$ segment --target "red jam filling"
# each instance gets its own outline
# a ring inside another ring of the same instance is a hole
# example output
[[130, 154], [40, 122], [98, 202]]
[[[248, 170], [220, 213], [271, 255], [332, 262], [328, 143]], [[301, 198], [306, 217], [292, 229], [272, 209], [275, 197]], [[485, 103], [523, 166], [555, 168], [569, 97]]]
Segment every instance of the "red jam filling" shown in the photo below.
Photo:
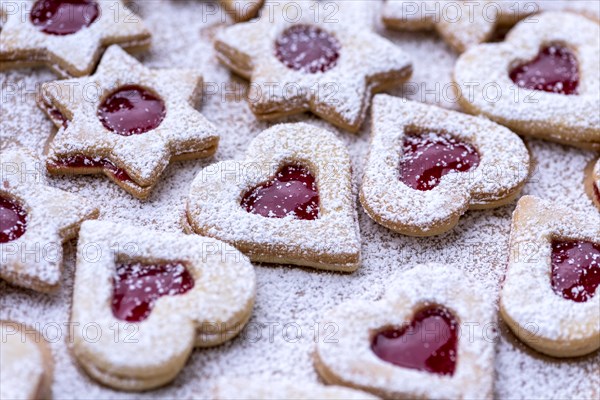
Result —
[[27, 225], [27, 212], [17, 202], [0, 194], [0, 243], [6, 243], [17, 239], [25, 233]]
[[75, 33], [82, 29], [91, 25], [98, 17], [100, 13], [99, 7], [96, 1], [92, 0], [39, 0], [33, 5], [30, 17], [32, 24], [45, 33], [53, 35], [67, 35]]
[[403, 145], [403, 157], [400, 164], [400, 180], [411, 188], [422, 191], [431, 190], [440, 184], [441, 177], [451, 172], [466, 172], [476, 168], [479, 164], [480, 158], [478, 153], [470, 144], [461, 142], [449, 135], [430, 132], [425, 134], [409, 134], [405, 137]]
[[117, 179], [124, 182], [133, 182], [133, 179], [129, 176], [125, 170], [117, 166], [109, 160], [103, 159], [97, 159], [81, 155], [75, 155], [60, 159], [54, 164], [60, 167], [77, 168], [101, 168], [108, 171]]
[[587, 241], [571, 240], [552, 240], [552, 249], [551, 262], [552, 268], [551, 283], [553, 290], [564, 298], [577, 302], [585, 302], [593, 297], [597, 288], [600, 284], [600, 244]]
[[109, 95], [100, 105], [97, 112], [98, 117], [104, 126], [109, 130], [119, 135], [128, 136], [145, 133], [158, 127], [166, 116], [166, 108], [163, 100], [145, 88], [135, 85], [126, 85], [118, 89]]
[[341, 47], [339, 42], [334, 36], [323, 30], [315, 26], [309, 25], [295, 25], [284, 31], [277, 39], [275, 45], [275, 56], [287, 67], [294, 70], [312, 73], [325, 72], [336, 66]]
[[179, 262], [172, 263], [158, 264], [126, 263], [118, 265], [113, 281], [112, 312], [117, 319], [129, 322], [141, 322], [149, 316], [157, 300], [163, 296], [171, 296], [184, 294], [194, 287], [194, 279], [183, 264]]
[[374, 337], [371, 344], [372, 351], [381, 359], [400, 367], [414, 369], [442, 375], [454, 375], [457, 357], [458, 324], [451, 311], [439, 306], [420, 310], [414, 317], [410, 325], [399, 328], [388, 328], [377, 333]]
[[577, 94], [577, 89], [579, 82], [578, 64], [575, 56], [568, 48], [558, 45], [552, 45], [542, 49], [536, 58], [529, 62], [519, 65], [510, 71], [510, 77], [515, 84], [522, 88], [549, 92], [567, 95], [572, 95]]
[[314, 177], [304, 166], [288, 165], [281, 168], [275, 175], [274, 179], [251, 190], [244, 195], [240, 205], [250, 213], [272, 218], [283, 218], [291, 215], [294, 219], [313, 220], [319, 218], [319, 195]]
[[600, 206], [600, 189], [599, 185], [595, 184], [593, 184], [593, 189], [596, 200]]
[[67, 128], [69, 123], [68, 119], [66, 118], [58, 108], [51, 104], [46, 104], [47, 110], [53, 120], [56, 120], [61, 121], [64, 128]]

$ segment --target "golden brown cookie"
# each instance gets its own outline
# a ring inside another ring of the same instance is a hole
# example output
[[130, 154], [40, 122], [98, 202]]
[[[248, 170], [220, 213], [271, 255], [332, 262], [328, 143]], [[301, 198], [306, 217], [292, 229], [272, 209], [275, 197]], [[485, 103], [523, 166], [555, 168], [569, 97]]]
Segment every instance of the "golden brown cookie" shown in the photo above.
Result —
[[600, 68], [600, 24], [580, 15], [571, 13], [546, 12], [522, 21], [509, 32], [504, 42], [493, 44], [482, 44], [462, 54], [455, 65], [454, 80], [460, 89], [459, 102], [468, 113], [483, 115], [509, 128], [517, 133], [589, 149], [600, 150], [600, 97], [600, 78], [597, 72]]
[[199, 234], [217, 238], [233, 245], [255, 261], [298, 265], [330, 270], [350, 272], [356, 270], [360, 263], [360, 237], [351, 185], [351, 169], [349, 155], [344, 145], [330, 132], [305, 123], [277, 125], [259, 134], [251, 143], [244, 161], [229, 160], [208, 166], [199, 173], [192, 183], [186, 207], [188, 230]]
[[0, 38], [0, 69], [45, 65], [61, 77], [66, 78], [72, 76], [78, 77], [91, 74], [106, 47], [115, 43], [129, 51], [140, 51], [149, 48], [151, 35], [137, 15], [127, 8], [122, 0], [84, 0], [78, 1], [56, 0], [25, 0], [2, 6], [6, 19]]
[[237, 22], [247, 21], [257, 15], [265, 0], [220, 0], [221, 5], [233, 18]]
[[194, 347], [210, 347], [226, 342], [238, 334], [249, 319], [254, 302], [256, 286], [254, 270], [248, 259], [231, 246], [213, 239], [192, 235], [158, 232], [129, 225], [100, 221], [82, 224], [78, 246], [77, 265], [70, 323], [93, 328], [75, 330], [72, 349], [76, 358], [90, 376], [102, 383], [117, 389], [139, 391], [159, 387], [171, 381], [182, 369]]
[[461, 215], [469, 209], [480, 209], [496, 207], [512, 202], [520, 192], [529, 174], [530, 166], [529, 152], [520, 138], [508, 129], [486, 119], [382, 94], [375, 96], [372, 113], [372, 132], [371, 143], [360, 192], [360, 201], [368, 215], [378, 223], [396, 232], [414, 236], [428, 236], [440, 234], [454, 228]]
[[89, 77], [47, 83], [43, 84], [39, 105], [59, 129], [50, 145], [47, 164], [48, 172], [55, 174], [94, 174], [103, 173], [119, 186], [134, 196], [141, 199], [147, 198], [166, 167], [172, 160], [187, 160], [212, 156], [217, 149], [219, 138], [214, 127], [195, 107], [202, 93], [203, 78], [197, 73], [189, 70], [150, 70], [117, 46], [111, 46], [106, 52], [95, 74]]
[[590, 162], [586, 168], [586, 174], [584, 180], [584, 184], [586, 192], [590, 198], [594, 205], [600, 209], [600, 158]]
[[572, 357], [587, 354], [600, 348], [600, 292], [597, 288], [600, 284], [600, 216], [594, 211], [587, 213], [578, 213], [567, 207], [531, 196], [524, 196], [520, 200], [514, 213], [510, 238], [510, 259], [501, 295], [500, 311], [504, 320], [521, 340], [538, 351], [556, 357]]

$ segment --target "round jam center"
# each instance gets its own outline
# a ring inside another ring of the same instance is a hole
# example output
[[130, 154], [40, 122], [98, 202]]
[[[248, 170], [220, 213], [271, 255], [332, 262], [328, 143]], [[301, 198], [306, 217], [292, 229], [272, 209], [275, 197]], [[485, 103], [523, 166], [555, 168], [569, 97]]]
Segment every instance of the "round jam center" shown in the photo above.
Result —
[[184, 294], [194, 287], [194, 279], [183, 264], [179, 262], [174, 263], [156, 264], [128, 263], [118, 265], [113, 281], [112, 311], [114, 316], [118, 319], [130, 322], [141, 322], [149, 316], [156, 302], [160, 297]]
[[108, 96], [100, 105], [97, 113], [98, 117], [104, 126], [109, 130], [120, 135], [127, 136], [145, 133], [158, 127], [166, 116], [166, 109], [164, 101], [148, 90], [139, 86], [133, 85], [128, 85], [120, 88]]
[[469, 144], [461, 142], [447, 134], [427, 133], [415, 135], [409, 134], [405, 137], [403, 145], [403, 157], [400, 164], [400, 180], [411, 188], [422, 191], [431, 190], [440, 184], [441, 177], [451, 172], [466, 172], [476, 168], [479, 164], [480, 157], [476, 150]]
[[600, 284], [600, 244], [587, 241], [569, 240], [553, 240], [552, 245], [551, 263], [552, 267], [551, 283], [553, 290], [564, 298], [577, 302], [586, 302], [594, 296], [597, 288]]
[[520, 65], [510, 71], [510, 77], [514, 83], [523, 88], [568, 95], [577, 94], [577, 89], [579, 81], [578, 65], [576, 57], [568, 48], [558, 45], [554, 45], [543, 48], [535, 59], [529, 62]]
[[287, 67], [294, 70], [312, 73], [324, 72], [336, 66], [340, 54], [339, 53], [341, 47], [337, 39], [332, 35], [317, 27], [309, 25], [296, 25], [284, 31], [277, 39], [275, 45], [275, 53], [277, 58]]
[[25, 233], [27, 224], [27, 214], [23, 208], [15, 201], [7, 197], [0, 195], [0, 243], [6, 243], [17, 239]]
[[38, 0], [33, 6], [30, 17], [32, 24], [45, 33], [55, 35], [67, 35], [75, 33], [82, 29], [91, 25], [98, 17], [100, 12], [98, 4], [92, 0]]
[[400, 367], [414, 369], [442, 375], [454, 375], [457, 357], [458, 325], [455, 318], [449, 310], [439, 306], [419, 311], [414, 317], [410, 325], [399, 328], [388, 328], [376, 334], [373, 339], [371, 345], [372, 351], [381, 359]]
[[280, 169], [272, 180], [251, 190], [244, 195], [241, 202], [241, 206], [251, 213], [273, 218], [282, 218], [290, 216], [296, 219], [313, 220], [319, 218], [319, 196], [315, 179], [307, 169], [301, 166], [287, 165]]

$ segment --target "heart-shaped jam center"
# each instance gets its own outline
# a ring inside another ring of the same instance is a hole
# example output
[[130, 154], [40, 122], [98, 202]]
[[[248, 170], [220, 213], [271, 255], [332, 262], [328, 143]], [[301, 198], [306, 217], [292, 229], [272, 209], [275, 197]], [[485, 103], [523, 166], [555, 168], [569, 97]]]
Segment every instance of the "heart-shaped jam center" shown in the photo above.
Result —
[[447, 134], [440, 134], [432, 132], [421, 134], [413, 134], [409, 133], [405, 136], [403, 144], [403, 157], [400, 164], [400, 180], [411, 188], [422, 191], [431, 190], [440, 184], [441, 177], [451, 172], [466, 172], [476, 168], [479, 164], [480, 158], [478, 153], [472, 145], [460, 141]]
[[241, 206], [251, 213], [272, 218], [282, 218], [290, 216], [296, 219], [313, 220], [319, 218], [319, 196], [315, 179], [306, 167], [295, 165], [286, 165], [276, 172], [274, 179], [251, 190], [244, 195], [241, 202]]
[[453, 314], [446, 308], [439, 306], [424, 309], [416, 313], [410, 325], [398, 328], [391, 327], [378, 332], [373, 338], [371, 346], [373, 352], [381, 359], [400, 367], [414, 369], [442, 375], [454, 375], [457, 357], [458, 324]]
[[100, 168], [109, 171], [117, 180], [125, 182], [133, 182], [133, 180], [124, 169], [117, 166], [109, 160], [100, 158], [94, 158], [82, 155], [75, 155], [58, 159], [54, 164], [59, 167], [78, 168], [85, 168], [96, 169]]
[[6, 243], [17, 239], [25, 233], [27, 225], [27, 213], [20, 204], [7, 196], [0, 195], [0, 243]]
[[295, 25], [282, 32], [277, 39], [275, 45], [275, 53], [277, 58], [287, 67], [294, 70], [312, 73], [323, 72], [329, 70], [335, 66], [340, 55], [339, 53], [341, 46], [337, 39], [332, 35], [316, 26], [308, 25]]
[[150, 264], [136, 263], [126, 263], [118, 265], [113, 281], [112, 311], [114, 316], [118, 319], [130, 322], [141, 322], [149, 316], [157, 300], [163, 296], [171, 296], [184, 294], [194, 287], [194, 280], [184, 264], [180, 262]]
[[577, 94], [577, 89], [579, 82], [578, 64], [575, 56], [568, 48], [558, 45], [551, 45], [542, 49], [534, 60], [520, 65], [510, 71], [510, 77], [515, 84], [522, 88], [549, 92], [568, 95]]
[[105, 98], [99, 107], [97, 114], [104, 127], [113, 132], [120, 135], [127, 136], [144, 133], [157, 128], [166, 116], [166, 108], [162, 99], [150, 91], [142, 87], [135, 85], [126, 85], [118, 89]]
[[82, 29], [91, 25], [98, 17], [100, 13], [99, 7], [96, 1], [92, 0], [38, 0], [33, 6], [31, 11], [30, 18], [32, 24], [45, 33], [55, 35], [67, 35], [75, 33]]
[[600, 244], [588, 241], [572, 240], [552, 240], [552, 247], [551, 262], [552, 268], [551, 283], [553, 290], [564, 298], [577, 302], [585, 302], [593, 297], [597, 288], [600, 284]]

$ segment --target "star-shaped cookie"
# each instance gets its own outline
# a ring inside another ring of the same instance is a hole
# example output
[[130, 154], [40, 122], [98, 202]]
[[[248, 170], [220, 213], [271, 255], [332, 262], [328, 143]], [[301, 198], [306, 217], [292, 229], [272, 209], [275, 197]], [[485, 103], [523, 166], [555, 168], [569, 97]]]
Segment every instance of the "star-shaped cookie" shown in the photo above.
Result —
[[98, 209], [79, 196], [48, 186], [44, 175], [42, 162], [25, 149], [14, 145], [2, 149], [0, 200], [0, 278], [15, 285], [49, 293], [59, 286], [62, 269], [63, 242], [77, 236], [80, 224], [85, 220], [96, 218], [98, 214]]
[[274, 7], [268, 18], [264, 17], [257, 20], [228, 27], [217, 35], [215, 46], [219, 60], [238, 74], [251, 81], [247, 99], [251, 109], [259, 119], [269, 120], [308, 111], [344, 129], [355, 132], [360, 128], [373, 93], [401, 83], [410, 77], [412, 66], [408, 56], [397, 46], [368, 29], [357, 29], [357, 22], [348, 14], [340, 13], [338, 18], [331, 19], [325, 4], [308, 2], [304, 3], [289, 2], [280, 7]]
[[137, 198], [146, 198], [171, 160], [186, 160], [211, 156], [216, 150], [219, 138], [214, 127], [195, 107], [202, 92], [202, 78], [198, 73], [188, 70], [150, 70], [117, 46], [111, 46], [106, 52], [95, 74], [89, 77], [45, 83], [42, 87], [42, 95], [38, 103], [59, 129], [50, 146], [47, 164], [48, 171], [55, 174], [93, 174], [102, 172], [121, 187]]
[[6, 19], [0, 38], [0, 69], [45, 65], [64, 78], [72, 76], [78, 77], [88, 75], [92, 72], [105, 48], [115, 43], [132, 52], [146, 50], [150, 44], [151, 35], [138, 16], [125, 6], [123, 0], [83, 0], [79, 1], [55, 0], [25, 0], [12, 3], [11, 7], [3, 6], [2, 11]]

